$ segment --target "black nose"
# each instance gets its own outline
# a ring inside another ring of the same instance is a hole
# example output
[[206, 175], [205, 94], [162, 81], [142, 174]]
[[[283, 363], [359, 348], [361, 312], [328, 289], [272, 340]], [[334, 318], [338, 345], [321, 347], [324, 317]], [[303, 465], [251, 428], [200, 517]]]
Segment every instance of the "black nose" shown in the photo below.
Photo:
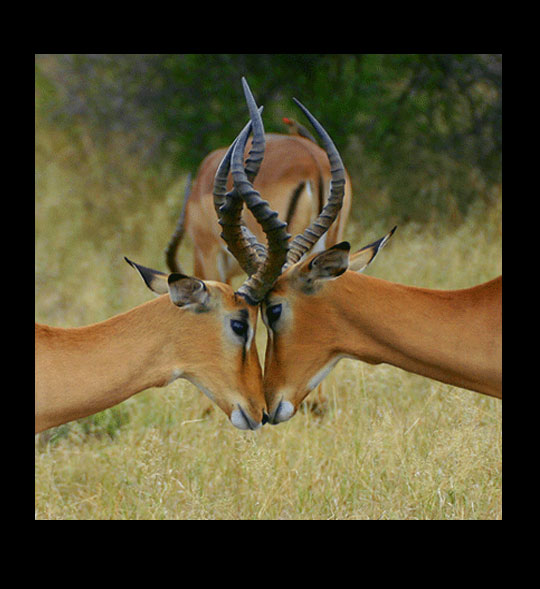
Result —
[[269, 415], [263, 410], [262, 426], [263, 425], [265, 425], [269, 420]]

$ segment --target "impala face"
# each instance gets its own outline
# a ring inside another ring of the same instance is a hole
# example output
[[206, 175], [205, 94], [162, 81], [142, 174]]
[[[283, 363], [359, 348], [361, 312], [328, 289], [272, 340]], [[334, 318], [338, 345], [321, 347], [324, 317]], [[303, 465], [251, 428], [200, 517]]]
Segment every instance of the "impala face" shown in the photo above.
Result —
[[[291, 418], [307, 395], [314, 390], [344, 355], [334, 346], [335, 322], [331, 291], [333, 286], [329, 280], [342, 274], [347, 267], [349, 245], [338, 244], [329, 250], [293, 266], [280, 277], [262, 305], [262, 315], [268, 331], [268, 338], [265, 363], [264, 386], [270, 424], [276, 424]], [[327, 262], [321, 267], [320, 263], [324, 258]]]
[[[341, 358], [357, 357], [357, 349], [364, 337], [355, 336], [355, 353], [349, 344], [350, 338], [343, 337], [349, 323], [342, 310], [355, 305], [351, 282], [356, 273], [363, 271], [375, 257], [394, 232], [395, 228], [385, 236], [349, 256], [350, 246], [349, 242], [342, 242], [320, 253], [298, 262], [290, 267], [279, 277], [262, 305], [262, 315], [268, 330], [268, 339], [265, 363], [264, 386], [270, 422], [276, 424], [285, 421], [294, 415], [303, 399], [328, 375]], [[366, 353], [361, 358], [367, 362], [373, 362], [365, 345]], [[348, 269], [354, 271], [345, 273]]]
[[264, 421], [266, 406], [262, 385], [262, 372], [254, 336], [254, 329], [257, 319], [257, 307], [248, 305], [241, 297], [237, 296], [229, 286], [218, 282], [206, 281], [205, 285], [209, 296], [206, 309], [196, 312], [196, 320], [194, 337], [205, 338], [205, 346], [199, 348], [201, 354], [197, 357], [193, 356], [190, 366], [184, 365], [182, 376], [194, 384], [226, 413], [234, 426], [240, 429], [258, 429]]

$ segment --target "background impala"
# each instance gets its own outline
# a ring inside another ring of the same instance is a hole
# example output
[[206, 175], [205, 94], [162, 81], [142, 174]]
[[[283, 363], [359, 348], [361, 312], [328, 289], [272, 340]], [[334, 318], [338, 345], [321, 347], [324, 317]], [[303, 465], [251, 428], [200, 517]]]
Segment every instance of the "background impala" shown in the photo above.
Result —
[[[286, 223], [290, 234], [295, 235], [302, 232], [320, 213], [328, 197], [331, 174], [326, 154], [313, 140], [298, 134], [299, 126], [295, 124], [291, 135], [267, 134], [265, 138], [266, 146], [265, 157], [254, 183], [255, 188], [263, 194], [264, 198]], [[193, 243], [194, 257], [193, 274], [203, 279], [213, 279], [229, 283], [241, 270], [235, 258], [231, 256], [220, 236], [220, 229], [216, 222], [215, 206], [212, 194], [214, 179], [218, 166], [227, 151], [223, 148], [213, 151], [201, 163], [190, 190], [186, 190], [182, 210], [174, 233], [165, 252], [166, 262], [171, 271], [181, 271], [177, 258], [177, 251], [184, 236], [188, 236]], [[316, 247], [321, 250], [342, 240], [351, 205], [351, 179], [345, 170], [346, 185], [342, 208], [335, 222]], [[244, 222], [259, 242], [263, 236], [261, 228], [250, 211], [246, 210], [243, 215]], [[227, 189], [232, 188], [232, 177], [228, 177]], [[251, 148], [251, 141], [247, 141], [246, 152]], [[292, 124], [292, 119], [286, 119], [288, 124]]]

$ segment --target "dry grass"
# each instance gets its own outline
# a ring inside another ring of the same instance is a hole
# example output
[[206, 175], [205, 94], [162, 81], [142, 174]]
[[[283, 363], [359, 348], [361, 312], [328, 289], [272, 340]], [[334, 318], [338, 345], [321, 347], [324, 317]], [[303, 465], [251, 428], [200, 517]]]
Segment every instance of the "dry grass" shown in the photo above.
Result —
[[[325, 414], [318, 417], [304, 408], [289, 422], [253, 433], [236, 431], [218, 409], [207, 410], [205, 398], [190, 384], [179, 380], [165, 389], [149, 390], [94, 418], [60, 428], [36, 438], [35, 465], [35, 514], [37, 519], [501, 519], [501, 493], [501, 402], [404, 372], [389, 366], [373, 367], [347, 360], [341, 362], [325, 381]], [[159, 178], [145, 173], [120, 148], [114, 152], [125, 170], [125, 183], [107, 168], [107, 158], [113, 155], [99, 153], [86, 138], [76, 145], [57, 130], [37, 127], [36, 187], [36, 320], [54, 325], [73, 326], [98, 321], [147, 300], [148, 292], [122, 258], [124, 254], [146, 265], [163, 268], [162, 250], [172, 229], [182, 187], [166, 192], [174, 177], [165, 170]], [[370, 270], [373, 275], [400, 282], [442, 288], [464, 287], [495, 277], [501, 270], [501, 206], [479, 207], [459, 227], [452, 229], [436, 225], [401, 227]], [[358, 247], [383, 234], [389, 227], [375, 227], [365, 232], [351, 225], [348, 236]], [[260, 350], [264, 350], [265, 331], [259, 330]], [[189, 248], [184, 248], [185, 265], [190, 268]]]

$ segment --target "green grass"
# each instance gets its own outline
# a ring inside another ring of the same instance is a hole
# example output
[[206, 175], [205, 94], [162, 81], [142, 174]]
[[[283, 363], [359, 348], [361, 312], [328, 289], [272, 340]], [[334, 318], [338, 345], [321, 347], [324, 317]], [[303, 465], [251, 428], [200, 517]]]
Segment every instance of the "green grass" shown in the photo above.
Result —
[[[254, 432], [237, 431], [218, 408], [208, 410], [207, 399], [190, 384], [179, 380], [166, 388], [146, 391], [101, 414], [57, 428], [35, 438], [35, 514], [37, 519], [501, 519], [502, 402], [423, 378], [389, 366], [371, 366], [344, 359], [324, 382], [326, 401], [322, 417], [303, 407], [291, 421]], [[150, 295], [134, 271], [122, 260], [125, 255], [147, 266], [164, 269], [163, 250], [173, 227], [184, 185], [165, 166], [159, 175], [144, 172], [144, 166], [122, 151], [120, 137], [116, 149], [101, 153], [83, 133], [75, 139], [39, 123], [36, 130], [36, 320], [58, 326], [78, 326], [101, 320], [147, 300]], [[428, 226], [402, 225], [369, 270], [372, 275], [399, 282], [438, 288], [462, 288], [493, 278], [501, 272], [501, 195], [490, 207], [480, 204], [461, 223], [442, 227], [434, 219]], [[351, 224], [346, 235], [357, 248], [391, 229], [383, 222], [370, 225]], [[184, 244], [181, 261], [191, 269], [190, 245]], [[265, 331], [258, 331], [259, 352], [264, 352]], [[359, 189], [355, 206], [362, 207]]]

